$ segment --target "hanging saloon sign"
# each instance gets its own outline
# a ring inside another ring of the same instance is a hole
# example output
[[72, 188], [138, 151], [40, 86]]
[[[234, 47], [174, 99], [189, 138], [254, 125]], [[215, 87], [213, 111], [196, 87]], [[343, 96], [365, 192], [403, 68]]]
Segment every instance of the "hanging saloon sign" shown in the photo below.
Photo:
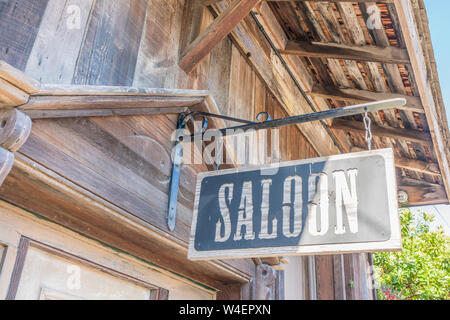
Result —
[[276, 166], [266, 166], [259, 168], [226, 170], [202, 173], [198, 177], [189, 252], [189, 258], [193, 260], [245, 257], [264, 257], [290, 255], [332, 254], [341, 253], [401, 250], [401, 244], [399, 220], [397, 209], [397, 193], [392, 149], [381, 150], [282, 163]]

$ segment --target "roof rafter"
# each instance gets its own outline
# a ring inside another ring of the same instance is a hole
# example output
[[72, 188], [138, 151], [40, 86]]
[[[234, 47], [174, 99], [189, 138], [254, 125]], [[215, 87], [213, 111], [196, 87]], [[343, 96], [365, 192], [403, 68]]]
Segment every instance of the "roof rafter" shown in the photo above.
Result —
[[406, 110], [421, 113], [425, 113], [419, 97], [390, 93], [378, 92], [349, 88], [342, 88], [327, 86], [316, 84], [308, 94], [314, 97], [320, 97], [338, 100], [338, 101], [342, 101], [354, 103], [377, 101], [386, 99], [403, 98], [407, 100], [407, 104], [398, 108], [400, 110]]
[[284, 50], [281, 50], [280, 53], [284, 54], [301, 56], [306, 57], [349, 60], [362, 61], [397, 64], [409, 64], [409, 58], [406, 50], [395, 47], [381, 47], [365, 45], [367, 46], [352, 46], [344, 44], [330, 43], [299, 41], [297, 40], [289, 40]]
[[187, 73], [191, 72], [213, 49], [216, 45], [226, 37], [239, 23], [244, 17], [248, 15], [255, 5], [256, 5], [262, 0], [234, 0], [212, 23], [209, 27], [205, 30], [191, 43], [185, 48], [181, 55], [179, 64], [182, 69]]

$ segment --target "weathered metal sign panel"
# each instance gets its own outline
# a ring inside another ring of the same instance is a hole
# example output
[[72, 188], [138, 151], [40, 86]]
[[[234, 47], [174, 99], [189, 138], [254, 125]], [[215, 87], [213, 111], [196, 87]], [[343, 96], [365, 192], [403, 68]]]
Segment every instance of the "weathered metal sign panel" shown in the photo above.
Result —
[[276, 166], [264, 166], [257, 168], [224, 170], [199, 174], [197, 184], [189, 252], [189, 258], [194, 260], [225, 258], [346, 253], [401, 249], [400, 231], [397, 204], [397, 193], [393, 154], [391, 149], [373, 151], [281, 163]]

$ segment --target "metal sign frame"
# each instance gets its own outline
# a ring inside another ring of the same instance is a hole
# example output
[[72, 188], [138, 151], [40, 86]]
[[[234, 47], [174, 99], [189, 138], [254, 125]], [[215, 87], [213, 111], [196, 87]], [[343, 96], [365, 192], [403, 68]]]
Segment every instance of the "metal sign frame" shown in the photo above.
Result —
[[208, 177], [259, 170], [268, 170], [273, 169], [273, 166], [267, 165], [250, 168], [240, 169], [230, 169], [212, 172], [199, 173], [196, 189], [194, 208], [194, 213], [189, 244], [189, 248], [188, 259], [193, 260], [228, 259], [239, 258], [272, 257], [298, 255], [318, 255], [384, 251], [394, 251], [401, 250], [401, 235], [398, 211], [396, 178], [394, 164], [394, 158], [392, 149], [381, 149], [383, 150], [370, 151], [310, 159], [285, 162], [279, 164], [279, 167], [286, 167], [319, 162], [326, 162], [336, 160], [346, 160], [356, 158], [360, 158], [375, 155], [381, 155], [385, 160], [387, 191], [389, 214], [390, 238], [386, 241], [358, 243], [345, 243], [310, 245], [288, 246], [260, 248], [253, 248], [222, 250], [198, 251], [195, 248], [195, 242], [200, 196], [200, 188], [203, 179]]

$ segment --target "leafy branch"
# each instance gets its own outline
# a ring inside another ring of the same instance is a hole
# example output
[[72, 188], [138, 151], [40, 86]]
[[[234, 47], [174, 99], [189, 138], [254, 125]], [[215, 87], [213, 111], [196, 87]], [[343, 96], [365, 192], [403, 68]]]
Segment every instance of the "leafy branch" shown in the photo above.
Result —
[[435, 218], [431, 215], [422, 213], [419, 219], [415, 219], [410, 209], [402, 209], [400, 213], [403, 252], [380, 253], [374, 254], [374, 262], [377, 281], [382, 289], [378, 289], [378, 298], [388, 300], [396, 299], [415, 300], [448, 300], [450, 296], [450, 239], [444, 234], [443, 229], [431, 230], [430, 224]]

